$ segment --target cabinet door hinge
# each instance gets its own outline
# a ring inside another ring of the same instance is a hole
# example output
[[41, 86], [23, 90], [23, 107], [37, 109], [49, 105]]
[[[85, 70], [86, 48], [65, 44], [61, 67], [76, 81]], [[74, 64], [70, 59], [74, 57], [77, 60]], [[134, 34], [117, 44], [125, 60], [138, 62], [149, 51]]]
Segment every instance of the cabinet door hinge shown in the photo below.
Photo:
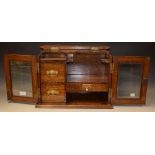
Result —
[[40, 87], [38, 87], [38, 98], [40, 95]]
[[111, 63], [110, 66], [110, 73], [113, 74], [114, 70], [114, 63]]
[[11, 96], [9, 92], [7, 92], [7, 99], [10, 100], [11, 100]]
[[109, 88], [109, 97], [112, 98], [112, 88]]
[[38, 62], [37, 65], [37, 71], [39, 74], [39, 68], [40, 70], [39, 64]]

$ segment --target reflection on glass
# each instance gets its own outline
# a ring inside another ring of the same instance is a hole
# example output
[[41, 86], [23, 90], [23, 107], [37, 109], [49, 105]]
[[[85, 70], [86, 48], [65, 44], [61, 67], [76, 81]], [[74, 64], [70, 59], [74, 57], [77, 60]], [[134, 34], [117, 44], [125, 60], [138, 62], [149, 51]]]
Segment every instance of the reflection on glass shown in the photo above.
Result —
[[10, 64], [11, 77], [12, 83], [12, 90], [13, 96], [28, 97], [32, 97], [32, 64], [31, 62], [15, 61], [11, 61]]
[[123, 63], [119, 64], [118, 81], [118, 85], [117, 89], [118, 87], [117, 94], [118, 98], [140, 98], [140, 93], [142, 77], [143, 68], [143, 64], [139, 63]]

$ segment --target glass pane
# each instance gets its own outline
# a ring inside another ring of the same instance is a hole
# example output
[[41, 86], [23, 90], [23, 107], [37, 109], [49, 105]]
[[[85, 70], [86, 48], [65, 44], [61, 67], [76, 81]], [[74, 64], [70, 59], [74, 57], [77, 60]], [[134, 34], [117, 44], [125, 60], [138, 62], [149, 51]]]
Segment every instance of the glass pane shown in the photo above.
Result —
[[17, 61], [11, 61], [10, 64], [11, 75], [12, 85], [12, 90], [13, 96], [27, 97], [31, 97], [33, 96], [32, 89], [32, 64], [31, 62]]
[[140, 93], [142, 77], [143, 68], [143, 64], [141, 63], [123, 63], [119, 64], [118, 81], [118, 85], [117, 89], [118, 87], [117, 94], [118, 98], [140, 98]]

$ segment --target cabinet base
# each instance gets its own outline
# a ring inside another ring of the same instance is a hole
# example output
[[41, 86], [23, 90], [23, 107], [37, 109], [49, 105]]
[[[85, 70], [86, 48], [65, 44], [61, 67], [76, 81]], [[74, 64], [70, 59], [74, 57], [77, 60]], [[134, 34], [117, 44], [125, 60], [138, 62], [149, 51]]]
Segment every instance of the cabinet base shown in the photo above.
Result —
[[77, 104], [67, 104], [61, 105], [63, 104], [59, 105], [46, 104], [44, 103], [45, 104], [39, 103], [36, 105], [36, 108], [47, 108], [60, 109], [64, 109], [62, 108], [67, 109], [113, 109], [113, 106], [112, 105], [107, 103], [108, 104], [92, 104], [90, 105], [82, 104], [78, 103], [80, 104], [75, 103]]

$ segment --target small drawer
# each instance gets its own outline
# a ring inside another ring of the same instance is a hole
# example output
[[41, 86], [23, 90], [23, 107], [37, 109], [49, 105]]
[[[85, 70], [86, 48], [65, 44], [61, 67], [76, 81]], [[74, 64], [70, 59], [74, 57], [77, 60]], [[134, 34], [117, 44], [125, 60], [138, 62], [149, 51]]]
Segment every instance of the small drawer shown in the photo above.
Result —
[[58, 82], [65, 82], [65, 75], [66, 77], [65, 72], [66, 68], [65, 70], [65, 64], [63, 63], [41, 63], [40, 66], [41, 77], [41, 81], [45, 81]]
[[110, 89], [109, 88], [108, 84], [82, 84], [72, 83], [68, 83], [67, 86], [67, 92], [106, 92]]
[[85, 91], [88, 92], [86, 91], [91, 92], [103, 92], [108, 91], [108, 85], [106, 84], [82, 84], [82, 86], [81, 86], [83, 91]]
[[48, 103], [50, 102], [51, 104], [62, 103], [62, 104], [66, 102], [66, 96], [65, 89], [65, 85], [58, 84], [54, 85], [50, 83], [42, 83], [41, 86], [41, 96], [42, 102], [48, 102]]

